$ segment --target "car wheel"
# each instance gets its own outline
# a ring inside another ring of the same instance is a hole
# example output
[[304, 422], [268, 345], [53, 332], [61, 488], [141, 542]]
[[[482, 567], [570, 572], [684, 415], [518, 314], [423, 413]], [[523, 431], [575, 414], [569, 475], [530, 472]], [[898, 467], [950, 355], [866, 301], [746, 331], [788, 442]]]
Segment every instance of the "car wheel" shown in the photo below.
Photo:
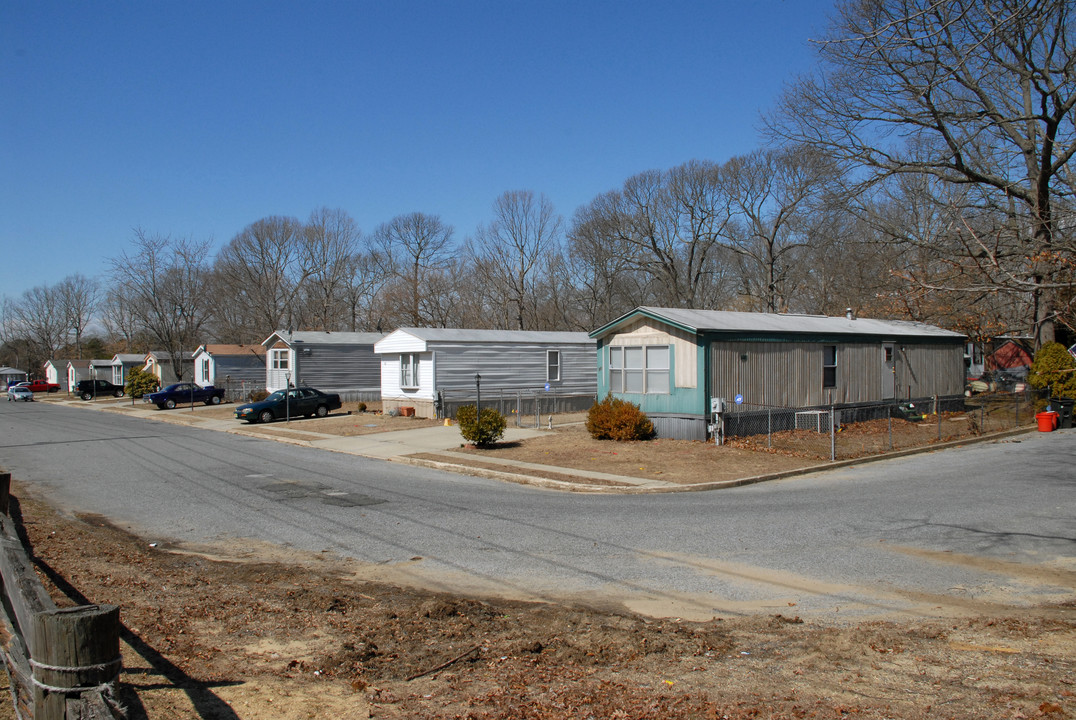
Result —
[[315, 413], [318, 418], [323, 418], [327, 416], [329, 412], [327, 406], [323, 405], [319, 405], [316, 409]]
[[164, 404], [165, 408], [170, 409], [174, 409], [176, 406], [176, 402], [172, 399], [167, 399]]
[[117, 390], [113, 392], [113, 396], [116, 398], [120, 398], [123, 394], [123, 390]]
[[260, 413], [259, 417], [259, 421], [263, 423], [268, 423], [274, 421], [274, 416], [272, 412], [268, 410], [265, 410]]
[[222, 399], [218, 396], [212, 396], [208, 402], [208, 404], [213, 405], [219, 405]]
[[92, 394], [88, 392], [84, 392], [81, 396], [81, 399], [85, 401], [89, 401], [93, 398]]

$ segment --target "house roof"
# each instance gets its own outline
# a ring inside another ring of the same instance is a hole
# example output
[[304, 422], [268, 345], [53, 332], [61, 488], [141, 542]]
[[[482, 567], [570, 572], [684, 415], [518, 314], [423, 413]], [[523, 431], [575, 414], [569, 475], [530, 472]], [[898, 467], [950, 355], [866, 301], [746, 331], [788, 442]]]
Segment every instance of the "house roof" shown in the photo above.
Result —
[[0, 375], [12, 375], [14, 374], [27, 375], [26, 371], [21, 370], [7, 366], [2, 366], [4, 367], [0, 367]]
[[783, 334], [856, 335], [872, 335], [888, 337], [926, 337], [940, 339], [963, 339], [964, 335], [919, 322], [862, 318], [834, 317], [816, 315], [760, 313], [653, 307], [640, 307], [590, 333], [590, 337], [601, 337], [641, 315], [655, 319], [693, 333], [710, 332], [745, 332]]
[[145, 358], [145, 354], [129, 353], [121, 353], [114, 355], [112, 360], [113, 364], [120, 363], [139, 363], [143, 362]]
[[[171, 356], [168, 351], [162, 350], [151, 350], [143, 356], [144, 359], [153, 358], [159, 363], [172, 361]], [[188, 351], [183, 351], [181, 354], [181, 360], [191, 360], [194, 354]]]
[[385, 333], [367, 332], [343, 332], [299, 331], [291, 332], [285, 331], [276, 331], [261, 343], [263, 347], [268, 347], [275, 343], [274, 339], [282, 341], [289, 346], [300, 343], [310, 344], [361, 345], [372, 345], [383, 337]]
[[244, 356], [252, 354], [260, 356], [264, 356], [266, 352], [266, 348], [260, 344], [206, 344], [199, 347], [194, 354], [196, 356], [201, 353], [203, 353], [213, 356]]
[[499, 343], [586, 344], [593, 344], [594, 340], [585, 332], [547, 331], [527, 331], [438, 328], [401, 328], [390, 334], [405, 333], [425, 342], [484, 343], [490, 344]]
[[112, 359], [74, 359], [67, 361], [67, 365], [80, 369], [86, 369], [92, 366], [97, 367], [111, 367], [112, 363]]

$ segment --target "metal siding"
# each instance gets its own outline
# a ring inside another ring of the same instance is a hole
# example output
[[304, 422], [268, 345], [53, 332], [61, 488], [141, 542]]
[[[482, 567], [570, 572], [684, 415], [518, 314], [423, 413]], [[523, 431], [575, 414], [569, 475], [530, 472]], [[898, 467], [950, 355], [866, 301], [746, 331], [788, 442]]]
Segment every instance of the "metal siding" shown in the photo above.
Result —
[[[881, 401], [883, 397], [884, 365], [884, 342], [873, 343], [727, 342], [716, 341], [711, 344], [711, 375], [713, 395], [730, 399], [739, 394], [743, 395], [745, 404], [784, 407], [807, 407], [821, 405]], [[923, 397], [962, 393], [963, 345], [932, 344], [904, 345], [897, 363], [897, 397]], [[837, 387], [822, 389], [824, 345], [837, 345]], [[748, 360], [740, 360], [745, 353]]]
[[542, 387], [546, 382], [546, 350], [559, 350], [561, 354], [561, 381], [551, 383], [558, 391], [566, 393], [597, 393], [595, 346], [527, 344], [431, 344], [436, 351], [434, 390], [470, 388], [475, 387], [475, 373], [481, 374], [481, 387], [511, 389], [530, 387]]
[[249, 355], [251, 356], [223, 356], [213, 357], [212, 382], [218, 384], [226, 382], [239, 383], [243, 382], [258, 385], [264, 384], [266, 377], [266, 371], [263, 356]]
[[[373, 352], [373, 344], [356, 345], [304, 343], [294, 349], [296, 383], [334, 392], [350, 389], [380, 389], [381, 379], [380, 357]], [[309, 355], [304, 354], [305, 349], [311, 350]]]

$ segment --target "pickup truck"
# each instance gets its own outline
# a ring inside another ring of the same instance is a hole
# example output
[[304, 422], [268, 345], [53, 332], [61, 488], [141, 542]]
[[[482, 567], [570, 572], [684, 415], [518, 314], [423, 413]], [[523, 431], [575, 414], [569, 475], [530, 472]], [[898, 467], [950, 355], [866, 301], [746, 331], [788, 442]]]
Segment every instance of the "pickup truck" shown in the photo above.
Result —
[[156, 392], [143, 395], [143, 401], [154, 404], [160, 409], [173, 409], [178, 404], [190, 404], [201, 402], [207, 405], [215, 405], [220, 404], [224, 397], [226, 391], [222, 388], [218, 389], [211, 385], [203, 387], [191, 382], [183, 382], [170, 385]]
[[20, 385], [29, 388], [31, 392], [46, 392], [51, 393], [59, 391], [60, 387], [59, 384], [54, 383], [50, 383], [44, 380], [33, 380], [17, 383]]

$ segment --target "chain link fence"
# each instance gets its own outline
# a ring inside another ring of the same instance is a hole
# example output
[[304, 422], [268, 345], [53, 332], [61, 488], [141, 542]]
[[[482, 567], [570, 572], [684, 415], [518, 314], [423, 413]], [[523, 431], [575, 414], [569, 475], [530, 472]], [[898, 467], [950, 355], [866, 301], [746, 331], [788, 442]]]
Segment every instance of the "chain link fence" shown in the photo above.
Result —
[[754, 450], [776, 452], [830, 461], [870, 456], [903, 449], [924, 446], [1033, 424], [1037, 413], [1049, 403], [1046, 394], [1035, 391], [981, 394], [973, 396], [936, 397], [911, 401], [808, 408], [788, 408], [726, 403], [719, 427], [723, 444]]
[[[493, 408], [506, 418], [509, 424], [518, 427], [542, 427], [551, 415], [585, 412], [597, 401], [595, 393], [569, 393], [559, 392], [555, 389], [546, 390], [541, 388], [495, 388], [481, 391], [481, 406]], [[462, 406], [475, 404], [477, 399], [475, 388], [446, 389], [439, 391], [437, 403], [437, 419], [455, 418], [457, 410]]]

